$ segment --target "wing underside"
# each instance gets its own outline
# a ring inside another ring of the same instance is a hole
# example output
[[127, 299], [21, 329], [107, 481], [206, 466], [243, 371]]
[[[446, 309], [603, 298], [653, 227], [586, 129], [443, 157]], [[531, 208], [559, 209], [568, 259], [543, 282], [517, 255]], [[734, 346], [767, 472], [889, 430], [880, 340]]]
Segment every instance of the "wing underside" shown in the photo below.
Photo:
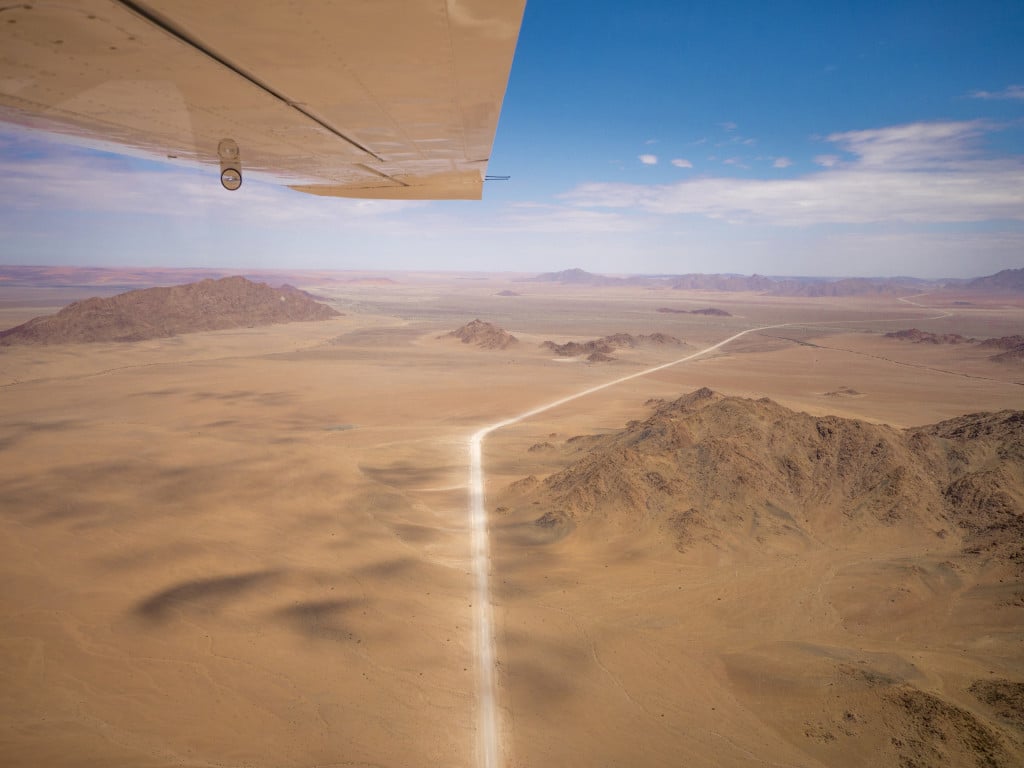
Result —
[[219, 142], [229, 138], [237, 144], [243, 170], [269, 173], [295, 189], [320, 195], [405, 199], [479, 199], [526, 0], [347, 0], [343, 2], [211, 0], [79, 0], [73, 3], [27, 3], [0, 7], [0, 115], [9, 120], [91, 139], [111, 141], [157, 157], [171, 156], [217, 166]]

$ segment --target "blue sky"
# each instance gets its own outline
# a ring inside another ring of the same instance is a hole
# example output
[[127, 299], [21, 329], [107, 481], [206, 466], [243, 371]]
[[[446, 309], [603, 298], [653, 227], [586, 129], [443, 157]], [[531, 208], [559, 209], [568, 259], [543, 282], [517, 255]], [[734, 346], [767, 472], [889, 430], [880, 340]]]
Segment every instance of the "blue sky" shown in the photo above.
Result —
[[238, 194], [226, 194], [202, 171], [64, 145], [14, 128], [0, 130], [0, 262], [11, 264], [169, 265], [252, 268], [435, 269], [537, 272], [575, 267], [614, 273], [755, 272], [765, 274], [972, 276], [1024, 265], [1024, 16], [1022, 2], [542, 2], [529, 2], [488, 172], [512, 175], [511, 181], [487, 184], [484, 202], [385, 202], [318, 199], [250, 179]]

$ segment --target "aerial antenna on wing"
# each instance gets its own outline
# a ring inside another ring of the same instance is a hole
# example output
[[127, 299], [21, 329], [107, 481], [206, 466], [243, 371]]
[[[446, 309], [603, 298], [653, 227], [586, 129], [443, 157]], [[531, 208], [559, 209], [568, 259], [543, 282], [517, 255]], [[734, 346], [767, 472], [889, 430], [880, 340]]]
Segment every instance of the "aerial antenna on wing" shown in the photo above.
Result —
[[510, 175], [485, 175], [484, 180], [487, 181], [506, 181], [510, 179]]

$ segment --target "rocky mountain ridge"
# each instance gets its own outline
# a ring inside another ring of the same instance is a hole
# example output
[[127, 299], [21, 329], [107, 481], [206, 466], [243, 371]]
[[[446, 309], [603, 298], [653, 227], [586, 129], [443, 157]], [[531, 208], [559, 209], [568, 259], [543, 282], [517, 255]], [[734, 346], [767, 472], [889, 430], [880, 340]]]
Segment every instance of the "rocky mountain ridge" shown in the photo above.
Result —
[[457, 338], [465, 344], [470, 344], [485, 349], [505, 349], [514, 344], [518, 343], [518, 339], [507, 331], [489, 322], [476, 318], [444, 336]]
[[136, 341], [174, 336], [179, 334], [303, 321], [325, 320], [341, 315], [336, 310], [315, 300], [311, 295], [290, 285], [276, 288], [238, 276], [208, 279], [184, 285], [133, 290], [107, 298], [92, 298], [72, 303], [53, 315], [37, 317], [21, 325], [0, 332], [0, 345]]
[[972, 414], [908, 431], [851, 419], [794, 412], [772, 401], [726, 397], [703, 388], [670, 402], [658, 402], [651, 416], [609, 435], [573, 437], [565, 446], [577, 455], [568, 466], [542, 480], [524, 480], [509, 491], [542, 512], [536, 524], [568, 532], [577, 527], [606, 526], [619, 532], [654, 528], [681, 550], [701, 541], [720, 547], [747, 546], [790, 547], [882, 527], [902, 526], [932, 537], [964, 536], [966, 551], [987, 556], [1024, 571], [1024, 411]]

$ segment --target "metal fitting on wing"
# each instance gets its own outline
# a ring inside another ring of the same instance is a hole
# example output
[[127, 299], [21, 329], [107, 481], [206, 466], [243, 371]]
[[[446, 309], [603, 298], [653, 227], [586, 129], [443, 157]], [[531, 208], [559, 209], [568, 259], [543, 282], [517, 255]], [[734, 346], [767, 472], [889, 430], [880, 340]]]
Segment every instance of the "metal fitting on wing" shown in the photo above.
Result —
[[239, 189], [242, 183], [240, 152], [237, 144], [233, 139], [225, 138], [218, 143], [218, 155], [220, 160], [221, 176], [221, 183], [224, 188], [231, 191]]

